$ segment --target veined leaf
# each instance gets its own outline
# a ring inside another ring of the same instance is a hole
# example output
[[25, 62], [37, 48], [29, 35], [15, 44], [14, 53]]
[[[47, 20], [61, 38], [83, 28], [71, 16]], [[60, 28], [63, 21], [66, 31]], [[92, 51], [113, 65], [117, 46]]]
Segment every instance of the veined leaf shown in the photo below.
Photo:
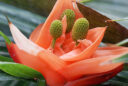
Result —
[[0, 56], [0, 61], [5, 62], [13, 62], [13, 59], [8, 57], [2, 56]]
[[6, 43], [11, 44], [11, 42], [9, 38], [1, 31], [0, 30], [0, 35], [5, 39]]
[[10, 62], [0, 62], [0, 70], [1, 70], [13, 76], [24, 78], [30, 79], [39, 78], [39, 79], [44, 77], [40, 74], [42, 73], [40, 73], [35, 70], [24, 65]]
[[38, 83], [27, 80], [10, 80], [6, 81], [0, 81], [0, 86], [37, 86], [37, 84]]
[[38, 82], [38, 86], [46, 86], [45, 80], [43, 80], [39, 79]]
[[10, 75], [1, 71], [0, 72], [0, 81], [4, 81], [13, 80], [17, 80], [18, 78]]
[[116, 76], [126, 79], [128, 79], [128, 71], [123, 71]]
[[116, 44], [118, 46], [124, 45], [128, 43], [128, 38]]
[[28, 36], [30, 35], [30, 34], [36, 26], [45, 21], [45, 18], [31, 12], [18, 8], [15, 7], [4, 3], [0, 2], [0, 29], [4, 34], [5, 32], [8, 37], [12, 37], [10, 33], [10, 30], [9, 29], [7, 20], [4, 15], [7, 15], [11, 21], [12, 22], [18, 27], [19, 27], [24, 34]]
[[126, 54], [118, 58], [112, 60], [113, 63], [124, 62], [124, 63], [128, 63], [128, 54]]
[[15, 77], [8, 74], [4, 72], [0, 71], [0, 86], [37, 86], [36, 81], [26, 79], [22, 78]]
[[4, 51], [0, 51], [0, 55], [5, 56], [9, 56], [9, 53]]
[[14, 1], [6, 0], [0, 0], [2, 2], [4, 2], [18, 7], [21, 8], [28, 10], [33, 12], [38, 13], [42, 15], [47, 16], [51, 10], [56, 1], [57, 0], [37, 0], [39, 1], [33, 0], [12, 0]]
[[2, 71], [0, 71], [0, 86], [37, 86], [37, 81], [36, 81], [29, 79], [20, 78], [12, 76]]

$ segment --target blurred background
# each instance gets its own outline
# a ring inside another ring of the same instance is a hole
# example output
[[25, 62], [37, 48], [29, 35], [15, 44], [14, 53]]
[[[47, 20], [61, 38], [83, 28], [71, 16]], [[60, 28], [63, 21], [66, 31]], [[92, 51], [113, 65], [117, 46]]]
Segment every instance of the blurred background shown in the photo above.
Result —
[[[56, 1], [57, 0], [0, 0], [0, 30], [3, 32], [12, 40], [12, 38], [9, 30], [7, 21], [4, 15], [6, 14], [13, 23], [28, 37], [35, 27], [42, 22], [44, 22], [46, 19], [48, 15]], [[85, 5], [91, 8], [108, 17], [112, 19], [117, 19], [128, 18], [128, 0], [87, 0], [87, 2], [83, 3]], [[14, 80], [8, 80], [8, 77], [10, 76], [3, 76], [5, 79], [5, 81], [2, 81], [1, 79], [2, 72], [0, 72], [0, 82], [0, 86], [35, 86], [37, 85], [33, 82], [21, 80], [16, 80], [14, 77]], [[5, 43], [2, 37], [0, 35], [0, 55], [9, 57], [9, 55], [6, 49]], [[111, 86], [128, 86], [128, 76], [127, 79], [125, 83], [125, 85], [122, 85], [123, 81], [125, 80], [121, 79], [122, 81], [116, 82], [113, 81], [113, 83], [116, 83]], [[117, 23], [119, 23], [127, 28], [128, 28], [128, 21], [120, 21]]]

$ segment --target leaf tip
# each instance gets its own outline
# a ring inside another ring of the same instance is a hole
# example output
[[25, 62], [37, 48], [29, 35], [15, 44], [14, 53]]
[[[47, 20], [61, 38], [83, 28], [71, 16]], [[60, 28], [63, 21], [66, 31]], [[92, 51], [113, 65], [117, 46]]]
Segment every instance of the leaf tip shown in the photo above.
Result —
[[7, 44], [11, 44], [11, 40], [1, 31], [0, 30], [0, 34], [4, 39]]

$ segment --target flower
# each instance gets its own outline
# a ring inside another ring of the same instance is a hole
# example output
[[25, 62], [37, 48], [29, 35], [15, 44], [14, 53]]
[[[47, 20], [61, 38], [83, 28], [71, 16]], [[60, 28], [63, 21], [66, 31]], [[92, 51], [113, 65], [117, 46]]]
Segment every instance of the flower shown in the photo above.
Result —
[[128, 53], [128, 48], [116, 46], [112, 47], [106, 46], [108, 47], [98, 47], [104, 35], [105, 31], [107, 27], [99, 27], [92, 29], [88, 30], [88, 33], [86, 34], [86, 38], [81, 40], [77, 40], [78, 44], [76, 45], [72, 38], [71, 32], [66, 33], [66, 28], [68, 27], [69, 23], [67, 22], [68, 18], [67, 16], [63, 16], [61, 21], [60, 21], [63, 27], [62, 35], [60, 36], [56, 36], [58, 37], [56, 40], [55, 47], [51, 47], [52, 42], [53, 38], [50, 33], [50, 27], [53, 21], [60, 18], [62, 14], [66, 9], [70, 9], [74, 11], [75, 15], [75, 20], [80, 19], [78, 18], [83, 18], [83, 15], [82, 15], [77, 7], [76, 2], [75, 0], [57, 0], [57, 1], [52, 11], [47, 19], [45, 23], [40, 24], [31, 34], [29, 39], [26, 38], [18, 29], [18, 28], [9, 21], [9, 26], [13, 37], [15, 41], [15, 45], [12, 41], [9, 45], [7, 42], [7, 47], [11, 57], [12, 57], [15, 62], [23, 64], [28, 66], [42, 73], [42, 74], [45, 78], [48, 85], [51, 86], [85, 86], [97, 84], [101, 83], [111, 78], [121, 71], [123, 63], [104, 64], [108, 61], [118, 57], [124, 54]]

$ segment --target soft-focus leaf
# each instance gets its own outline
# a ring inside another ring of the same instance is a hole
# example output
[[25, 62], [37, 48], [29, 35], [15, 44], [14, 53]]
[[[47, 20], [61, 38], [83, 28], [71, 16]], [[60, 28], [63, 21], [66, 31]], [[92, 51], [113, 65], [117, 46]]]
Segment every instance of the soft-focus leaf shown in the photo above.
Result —
[[6, 43], [10, 44], [11, 42], [9, 38], [1, 31], [0, 30], [0, 35], [3, 37], [6, 42]]
[[32, 11], [33, 12], [38, 13], [42, 15], [47, 16], [51, 10], [56, 1], [57, 0], [0, 0], [0, 1], [13, 5], [18, 7], [21, 8]]
[[24, 78], [18, 78], [10, 75], [4, 72], [0, 71], [0, 86], [37, 86], [36, 82], [32, 80], [22, 79]]
[[126, 79], [128, 79], [128, 71], [123, 71], [116, 76]]
[[37, 86], [37, 83], [31, 81], [25, 80], [9, 80], [7, 81], [0, 81], [0, 86]]
[[108, 82], [102, 85], [99, 86], [128, 86], [128, 83], [115, 80], [109, 80]]
[[5, 32], [7, 36], [11, 36], [10, 31], [8, 25], [7, 19], [5, 17], [6, 14], [12, 22], [19, 28], [20, 28], [23, 33], [28, 36], [37, 25], [45, 21], [45, 18], [31, 12], [17, 8], [13, 6], [5, 4], [0, 2], [0, 29], [4, 34]]
[[42, 73], [40, 73], [35, 70], [24, 65], [10, 62], [0, 62], [0, 69], [5, 72], [11, 75], [18, 77], [30, 79], [38, 78], [42, 78], [44, 77], [40, 74]]
[[0, 81], [4, 81], [11, 80], [17, 80], [18, 78], [12, 76], [1, 71], [0, 72]]
[[5, 62], [13, 62], [13, 59], [8, 57], [2, 56], [0, 54], [0, 61]]
[[45, 80], [43, 80], [39, 79], [37, 84], [39, 85], [37, 86], [46, 86]]
[[112, 60], [113, 63], [117, 63], [121, 62], [128, 63], [128, 54], [126, 54], [118, 58]]
[[0, 55], [5, 56], [9, 56], [9, 53], [6, 51], [0, 51]]
[[117, 43], [116, 45], [119, 46], [124, 45], [128, 43], [128, 38], [122, 41]]

